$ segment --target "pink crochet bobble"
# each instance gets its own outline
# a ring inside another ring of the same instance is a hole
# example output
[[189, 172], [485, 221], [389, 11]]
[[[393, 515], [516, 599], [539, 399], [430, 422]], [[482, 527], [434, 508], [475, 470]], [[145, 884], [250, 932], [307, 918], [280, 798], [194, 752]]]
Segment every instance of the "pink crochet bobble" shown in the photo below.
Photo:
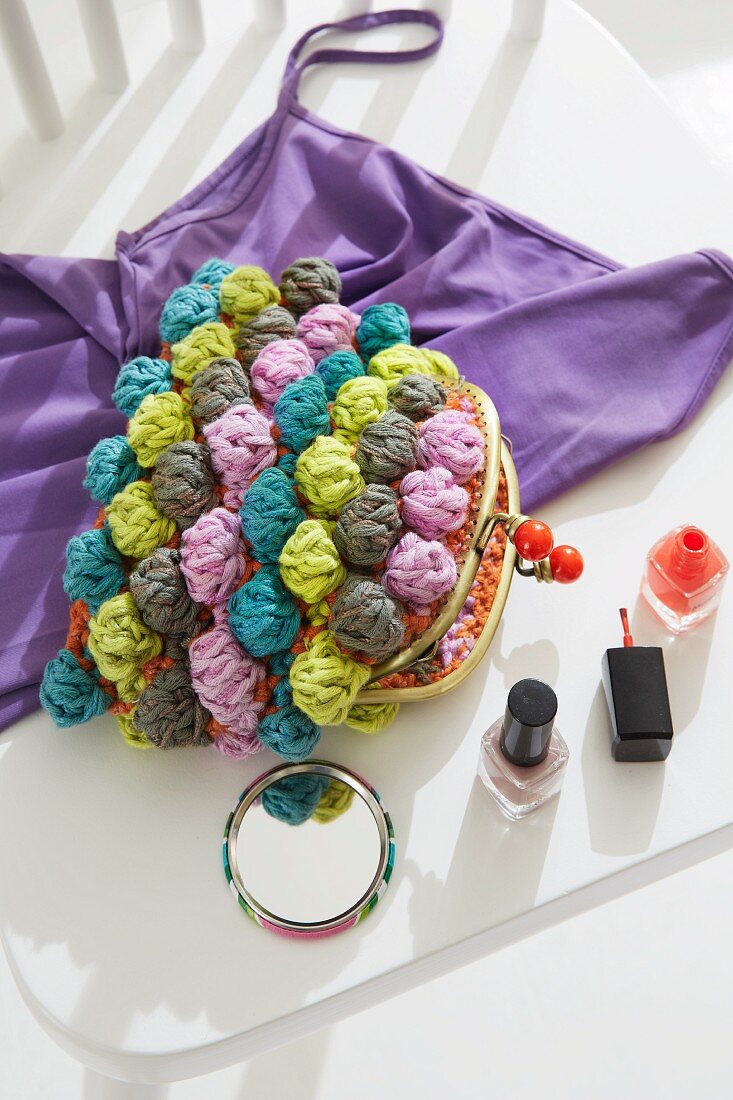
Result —
[[244, 492], [262, 471], [275, 463], [277, 456], [276, 445], [270, 433], [270, 425], [265, 416], [250, 405], [240, 405], [229, 408], [220, 418], [202, 428], [210, 449], [212, 465], [217, 475], [228, 491], [224, 497], [224, 503], [234, 507], [241, 507]]
[[297, 339], [272, 340], [258, 355], [251, 368], [251, 378], [253, 386], [268, 409], [272, 409], [279, 398], [289, 384], [313, 372], [316, 367], [305, 343]]
[[218, 507], [200, 517], [193, 526], [183, 531], [181, 538], [181, 568], [190, 596], [196, 601], [209, 605], [215, 605], [227, 600], [241, 580], [245, 567], [244, 545], [241, 536], [241, 523], [238, 515]]
[[418, 462], [425, 470], [438, 465], [447, 468], [461, 485], [483, 467], [485, 459], [485, 445], [482, 433], [470, 420], [466, 413], [455, 410], [445, 410], [424, 421], [419, 430], [418, 453]]
[[297, 335], [306, 344], [313, 359], [316, 363], [337, 350], [352, 350], [356, 330], [361, 318], [350, 311], [347, 307], [337, 303], [323, 303], [312, 308], [302, 316], [297, 325]]
[[262, 749], [263, 745], [256, 733], [257, 719], [255, 715], [255, 729], [252, 733], [236, 732], [229, 730], [219, 733], [214, 739], [215, 748], [225, 756], [235, 759], [243, 759], [256, 753]]
[[406, 525], [428, 540], [440, 539], [449, 532], [459, 529], [465, 521], [469, 499], [467, 491], [456, 483], [450, 471], [440, 465], [427, 470], [416, 470], [406, 475], [401, 483], [400, 492], [402, 499], [402, 519]]
[[453, 556], [444, 544], [436, 541], [427, 541], [413, 532], [407, 532], [398, 542], [387, 557], [387, 568], [382, 578], [382, 584], [389, 594], [400, 600], [418, 614], [426, 613], [432, 603], [451, 589], [457, 580], [457, 568]]
[[219, 621], [211, 630], [195, 639], [189, 646], [190, 672], [192, 684], [201, 703], [208, 709], [216, 720], [234, 733], [251, 737], [257, 728], [258, 714], [263, 708], [263, 703], [255, 700], [254, 695], [256, 687], [266, 674], [265, 666], [254, 658], [241, 647], [225, 621]]

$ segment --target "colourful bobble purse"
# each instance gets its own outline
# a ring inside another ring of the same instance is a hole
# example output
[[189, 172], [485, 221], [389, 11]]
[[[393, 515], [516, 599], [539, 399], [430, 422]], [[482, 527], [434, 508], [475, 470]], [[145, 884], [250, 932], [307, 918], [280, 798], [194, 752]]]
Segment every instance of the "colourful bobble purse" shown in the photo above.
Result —
[[137, 747], [209, 744], [237, 759], [268, 747], [289, 762], [307, 759], [319, 740], [321, 724], [343, 724], [371, 734], [390, 723], [401, 701], [425, 699], [456, 686], [474, 669], [490, 644], [503, 610], [513, 572], [566, 583], [580, 576], [583, 560], [573, 547], [554, 547], [549, 527], [520, 514], [517, 474], [493, 404], [480, 389], [464, 381], [446, 354], [410, 345], [410, 321], [399, 304], [370, 305], [360, 318], [339, 302], [341, 283], [337, 270], [325, 259], [307, 258], [290, 265], [277, 287], [262, 269], [210, 260], [168, 298], [161, 313], [161, 358], [138, 357], [122, 366], [112, 396], [128, 419], [127, 435], [101, 440], [89, 455], [85, 485], [101, 507], [96, 525], [69, 542], [63, 584], [72, 603], [67, 644], [45, 668], [40, 700], [58, 726], [70, 726], [110, 711], [128, 742]]

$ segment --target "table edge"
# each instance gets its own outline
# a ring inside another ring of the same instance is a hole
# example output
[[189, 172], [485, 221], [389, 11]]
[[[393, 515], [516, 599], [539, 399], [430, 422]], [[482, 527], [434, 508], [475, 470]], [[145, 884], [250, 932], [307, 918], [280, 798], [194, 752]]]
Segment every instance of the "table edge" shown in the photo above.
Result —
[[241, 1033], [200, 1046], [160, 1053], [128, 1052], [96, 1044], [62, 1024], [35, 996], [19, 973], [7, 944], [3, 941], [9, 967], [23, 999], [35, 1020], [63, 1051], [93, 1071], [131, 1083], [164, 1084], [187, 1079], [230, 1067], [293, 1041], [449, 973], [537, 933], [733, 849], [733, 822], [588, 884], [433, 953], [336, 994]]

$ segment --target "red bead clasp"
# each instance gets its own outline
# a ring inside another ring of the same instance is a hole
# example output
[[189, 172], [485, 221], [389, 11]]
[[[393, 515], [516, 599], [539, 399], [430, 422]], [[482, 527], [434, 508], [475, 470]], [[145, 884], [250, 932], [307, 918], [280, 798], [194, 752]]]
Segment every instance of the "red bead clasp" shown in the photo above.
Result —
[[561, 545], [553, 549], [549, 557], [551, 573], [554, 581], [563, 584], [573, 583], [581, 576], [584, 568], [584, 561], [582, 555], [575, 547], [568, 545]]
[[554, 546], [554, 538], [551, 528], [542, 521], [527, 518], [523, 518], [513, 531], [510, 523], [507, 528], [509, 536], [515, 546], [519, 558], [533, 565], [532, 569], [525, 569], [518, 565], [518, 571], [526, 575], [533, 575], [539, 580], [553, 580], [563, 584], [573, 583], [582, 575], [584, 564], [582, 555], [576, 548], [568, 545]]
[[532, 562], [540, 561], [550, 555], [554, 545], [554, 538], [550, 527], [545, 523], [539, 520], [527, 519], [515, 530], [513, 541], [518, 554], [525, 560]]

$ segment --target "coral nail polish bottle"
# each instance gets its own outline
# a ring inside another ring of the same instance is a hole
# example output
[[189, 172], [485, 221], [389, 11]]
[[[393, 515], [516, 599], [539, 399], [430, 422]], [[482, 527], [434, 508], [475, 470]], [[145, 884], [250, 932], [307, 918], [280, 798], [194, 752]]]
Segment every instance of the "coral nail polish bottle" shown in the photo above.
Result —
[[700, 528], [692, 525], [683, 525], [671, 531], [654, 545], [647, 556], [641, 587], [641, 593], [655, 613], [672, 632], [680, 633], [692, 628], [710, 616], [718, 608], [729, 564], [723, 552]]
[[557, 697], [550, 686], [538, 679], [524, 679], [514, 684], [509, 693], [504, 714], [483, 734], [478, 767], [478, 776], [506, 816], [516, 821], [546, 803], [559, 792], [569, 756], [568, 746], [553, 725], [557, 709]]

